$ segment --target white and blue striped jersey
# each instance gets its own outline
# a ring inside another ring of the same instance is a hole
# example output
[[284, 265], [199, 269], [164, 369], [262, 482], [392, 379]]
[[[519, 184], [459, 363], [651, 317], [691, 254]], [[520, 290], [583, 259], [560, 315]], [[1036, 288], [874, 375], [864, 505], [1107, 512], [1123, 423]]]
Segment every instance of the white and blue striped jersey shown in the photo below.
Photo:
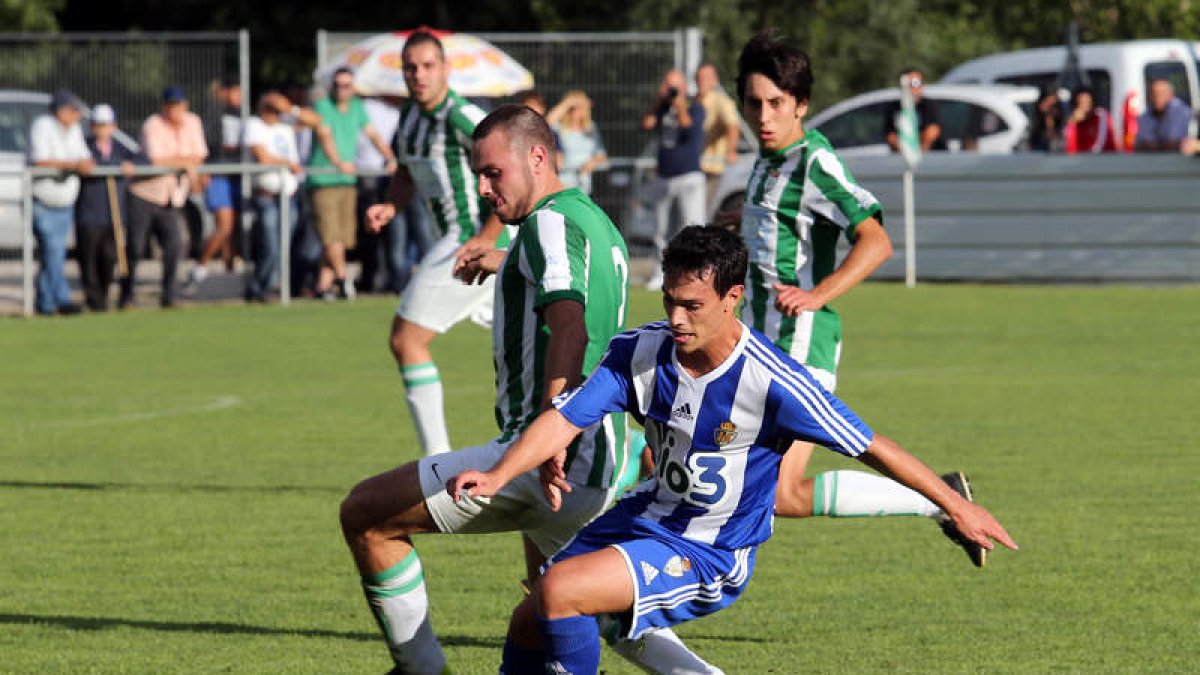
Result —
[[646, 427], [648, 441], [656, 456], [656, 473], [617, 504], [628, 516], [646, 518], [686, 538], [728, 550], [760, 544], [771, 536], [776, 484], [782, 455], [795, 439], [813, 442], [854, 458], [867, 450], [874, 433], [836, 397], [821, 387], [805, 368], [773, 344], [766, 336], [743, 325], [741, 338], [733, 352], [719, 367], [695, 379], [679, 365], [667, 322], [657, 322], [614, 336], [601, 363], [581, 387], [557, 398], [555, 405], [571, 423], [586, 429], [609, 412], [628, 411]]

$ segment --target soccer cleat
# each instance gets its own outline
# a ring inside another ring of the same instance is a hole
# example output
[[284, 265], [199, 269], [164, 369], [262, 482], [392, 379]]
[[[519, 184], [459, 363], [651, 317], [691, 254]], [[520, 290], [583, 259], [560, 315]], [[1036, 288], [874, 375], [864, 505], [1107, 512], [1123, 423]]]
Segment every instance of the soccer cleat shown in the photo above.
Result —
[[[987, 549], [963, 535], [951, 519], [943, 516], [939, 523], [944, 535], [964, 550], [974, 565], [981, 568], [986, 564]], [[941, 475], [941, 479], [956, 492], [969, 502], [974, 502], [970, 483], [966, 475], [959, 470]]]

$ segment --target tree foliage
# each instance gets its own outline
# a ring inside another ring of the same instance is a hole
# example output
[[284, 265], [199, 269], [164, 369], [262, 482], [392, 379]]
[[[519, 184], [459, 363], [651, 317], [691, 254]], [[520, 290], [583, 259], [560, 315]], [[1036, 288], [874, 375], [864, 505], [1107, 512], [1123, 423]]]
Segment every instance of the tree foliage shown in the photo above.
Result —
[[16, 32], [49, 32], [56, 31], [59, 27], [57, 15], [64, 7], [66, 0], [0, 0], [0, 24], [5, 31]]

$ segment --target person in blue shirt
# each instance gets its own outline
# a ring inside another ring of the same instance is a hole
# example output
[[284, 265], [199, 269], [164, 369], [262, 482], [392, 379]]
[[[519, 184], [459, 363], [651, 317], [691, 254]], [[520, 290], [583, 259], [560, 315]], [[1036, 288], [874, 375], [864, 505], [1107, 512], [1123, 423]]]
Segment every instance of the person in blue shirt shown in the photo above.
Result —
[[890, 439], [877, 434], [788, 355], [738, 319], [737, 305], [743, 295], [748, 255], [740, 236], [716, 226], [684, 228], [663, 253], [663, 300], [668, 318], [613, 337], [605, 358], [581, 387], [560, 395], [488, 472], [466, 471], [446, 483], [451, 498], [492, 496], [513, 478], [541, 465], [545, 497], [555, 507], [570, 488], [562, 476], [563, 450], [580, 431], [611, 411], [628, 411], [646, 427], [657, 470], [549, 560], [531, 594], [514, 612], [500, 672], [596, 673], [600, 656], [597, 616], [615, 617], [622, 637], [634, 639], [649, 629], [672, 626], [728, 607], [741, 595], [752, 573], [757, 546], [771, 536], [775, 490], [781, 457], [794, 440], [806, 440], [852, 457], [925, 495], [943, 509], [965, 536], [991, 550], [994, 540], [1014, 550], [1017, 545], [989, 511], [963, 498], [921, 462]]
[[1176, 96], [1172, 85], [1167, 79], [1154, 79], [1149, 86], [1149, 107], [1138, 119], [1138, 127], [1135, 143], [1135, 152], [1176, 152], [1181, 150], [1181, 144], [1188, 135], [1192, 112], [1188, 105]]
[[[655, 132], [657, 147], [657, 177], [649, 189], [649, 201], [654, 203], [656, 226], [654, 237], [655, 259], [659, 260], [672, 229], [703, 223], [706, 194], [706, 184], [701, 165], [704, 143], [705, 109], [699, 102], [688, 98], [686, 80], [682, 71], [672, 70], [667, 72], [659, 87], [653, 107], [643, 116], [641, 123], [643, 130]], [[659, 290], [662, 282], [661, 273], [656, 272], [646, 286], [651, 290]], [[670, 216], [673, 205], [677, 209], [681, 223], [679, 227], [671, 228]]]

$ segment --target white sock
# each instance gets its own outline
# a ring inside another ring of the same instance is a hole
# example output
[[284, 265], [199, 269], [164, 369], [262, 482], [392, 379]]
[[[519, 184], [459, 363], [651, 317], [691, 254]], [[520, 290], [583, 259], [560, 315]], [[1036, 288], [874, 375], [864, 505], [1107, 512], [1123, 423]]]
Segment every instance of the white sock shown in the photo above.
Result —
[[386, 639], [393, 659], [401, 671], [435, 675], [442, 672], [446, 665], [446, 659], [430, 624], [427, 612], [428, 602], [420, 560], [415, 550], [399, 563], [371, 577], [363, 577], [363, 587], [367, 600]]
[[451, 451], [443, 410], [443, 390], [438, 370], [435, 364], [430, 362], [399, 367], [406, 389], [406, 400], [419, 437], [422, 448], [427, 456]]
[[610, 642], [610, 646], [620, 655], [646, 672], [661, 675], [724, 675], [723, 671], [705, 661], [689, 649], [670, 628], [646, 630], [637, 640], [619, 639]]
[[919, 493], [890, 479], [864, 472], [842, 470], [822, 473], [814, 477], [813, 502], [813, 515], [834, 517], [912, 515], [935, 517], [943, 514], [938, 507]]

